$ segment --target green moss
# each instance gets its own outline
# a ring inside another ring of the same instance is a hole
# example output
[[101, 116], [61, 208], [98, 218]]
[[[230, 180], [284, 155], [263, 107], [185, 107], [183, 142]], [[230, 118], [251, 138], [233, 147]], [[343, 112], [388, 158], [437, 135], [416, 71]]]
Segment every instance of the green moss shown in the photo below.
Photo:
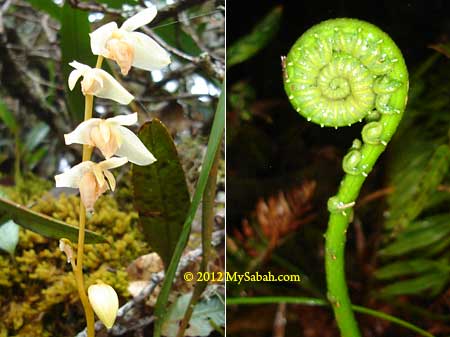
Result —
[[[84, 327], [84, 318], [71, 267], [66, 262], [66, 258], [59, 250], [57, 240], [48, 239], [27, 230], [21, 229], [19, 242], [14, 259], [4, 253], [0, 255], [0, 317], [0, 337], [14, 336], [19, 337], [41, 336], [54, 337], [63, 335], [71, 336]], [[149, 251], [137, 227], [137, 214], [129, 209], [125, 212], [114, 199], [112, 195], [107, 195], [100, 198], [95, 207], [96, 211], [88, 221], [87, 228], [99, 232], [108, 240], [109, 244], [86, 245], [84, 265], [86, 286], [101, 280], [113, 286], [119, 295], [122, 304], [130, 296], [127, 291], [128, 282], [126, 268], [135, 258]], [[33, 209], [73, 225], [78, 225], [78, 217], [79, 197], [61, 195], [58, 199], [41, 195], [51, 184], [34, 179], [30, 185], [19, 186], [15, 189], [9, 188], [5, 190], [10, 198], [24, 204], [34, 204]], [[127, 195], [128, 191], [123, 191], [122, 195]]]
[[24, 204], [29, 204], [34, 202], [38, 199], [48, 190], [53, 187], [52, 182], [44, 180], [34, 175], [30, 174], [27, 174], [17, 181], [16, 185], [12, 187], [0, 186], [0, 193], [4, 193], [11, 199], [19, 203]]

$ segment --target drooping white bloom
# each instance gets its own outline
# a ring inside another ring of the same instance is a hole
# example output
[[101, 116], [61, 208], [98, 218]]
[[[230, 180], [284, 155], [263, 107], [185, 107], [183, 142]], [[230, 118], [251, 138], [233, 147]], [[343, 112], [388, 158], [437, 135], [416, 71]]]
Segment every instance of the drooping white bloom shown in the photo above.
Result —
[[147, 24], [153, 20], [157, 13], [156, 6], [152, 6], [143, 10], [125, 21], [119, 29], [116, 22], [111, 22], [100, 27], [90, 34], [92, 54], [101, 55], [116, 61], [120, 68], [123, 75], [127, 75], [131, 66], [150, 71], [160, 69], [166, 66], [171, 62], [169, 54], [150, 37], [142, 33], [133, 31]]
[[68, 134], [64, 134], [66, 145], [75, 143], [80, 144], [84, 144], [97, 147], [107, 159], [115, 155], [122, 157], [126, 157], [131, 162], [143, 166], [148, 165], [156, 161], [156, 159], [135, 134], [124, 126], [129, 126], [135, 124], [138, 118], [137, 113], [126, 115], [122, 115], [106, 119], [93, 118], [83, 122], [73, 131]]
[[114, 289], [110, 286], [103, 283], [92, 285], [88, 288], [88, 297], [91, 305], [95, 313], [109, 330], [114, 324], [117, 314], [119, 306], [118, 296]]
[[61, 187], [78, 188], [80, 191], [80, 197], [87, 211], [93, 211], [96, 200], [108, 189], [115, 190], [116, 182], [114, 176], [109, 170], [123, 165], [128, 162], [128, 158], [122, 158], [114, 157], [98, 163], [95, 163], [91, 161], [85, 161], [73, 167], [66, 172], [55, 176], [56, 187]]
[[111, 99], [122, 104], [129, 104], [135, 97], [127, 91], [117, 80], [104, 70], [96, 68], [92, 68], [87, 65], [74, 61], [69, 64], [69, 65], [76, 69], [69, 74], [68, 84], [71, 91], [73, 90], [79, 78], [83, 77], [81, 84], [81, 88], [84, 95], [92, 95], [103, 98]]

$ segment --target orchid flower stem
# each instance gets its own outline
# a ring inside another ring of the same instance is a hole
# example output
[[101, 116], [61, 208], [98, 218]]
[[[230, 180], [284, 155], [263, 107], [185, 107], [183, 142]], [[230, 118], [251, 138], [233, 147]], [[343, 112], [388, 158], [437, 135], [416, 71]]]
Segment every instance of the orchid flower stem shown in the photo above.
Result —
[[87, 337], [95, 337], [94, 320], [94, 315], [93, 310], [91, 306], [87, 297], [86, 292], [84, 285], [83, 272], [82, 268], [84, 249], [84, 236], [86, 220], [86, 214], [85, 207], [80, 200], [80, 213], [79, 234], [77, 256], [77, 261], [76, 265], [75, 274], [76, 282], [79, 294], [85, 313], [87, 325]]
[[[80, 199], [79, 224], [79, 230], [76, 265], [72, 264], [74, 271], [77, 286], [79, 294], [85, 313], [87, 325], [87, 337], [95, 337], [94, 318], [94, 313], [87, 296], [84, 284], [83, 269], [84, 245], [85, 237], [86, 215], [85, 207]], [[88, 120], [92, 118], [93, 104], [93, 95], [85, 95], [85, 112], [84, 121]], [[93, 147], [84, 144], [83, 149], [82, 161], [87, 161], [91, 158]], [[97, 60], [96, 68], [101, 68], [103, 57], [99, 56]]]
[[96, 65], [97, 66], [95, 67], [100, 69], [102, 66], [103, 61], [104, 57], [100, 55], [99, 55], [97, 59]]

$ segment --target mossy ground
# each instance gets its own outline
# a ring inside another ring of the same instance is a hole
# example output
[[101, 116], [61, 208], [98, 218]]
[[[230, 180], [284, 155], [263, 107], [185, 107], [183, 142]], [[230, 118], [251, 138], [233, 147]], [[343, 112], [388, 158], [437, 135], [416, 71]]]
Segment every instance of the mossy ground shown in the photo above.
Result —
[[[78, 296], [72, 270], [65, 257], [58, 247], [58, 240], [48, 239], [27, 230], [21, 229], [19, 242], [14, 258], [0, 252], [0, 320], [0, 337], [14, 336], [19, 337], [40, 336], [44, 337], [59, 336], [73, 336], [85, 326], [83, 312]], [[138, 215], [127, 205], [123, 207], [110, 195], [105, 195], [99, 199], [95, 207], [96, 211], [88, 221], [88, 229], [102, 234], [110, 244], [87, 245], [85, 249], [84, 272], [87, 287], [99, 280], [112, 285], [120, 295], [122, 304], [129, 296], [127, 289], [128, 282], [126, 269], [130, 262], [149, 251], [137, 226]], [[26, 205], [34, 204], [32, 209], [77, 226], [79, 201], [79, 197], [62, 195], [55, 199], [44, 192], [51, 187], [51, 183], [34, 178], [25, 180], [26, 184], [22, 183], [13, 188], [3, 190], [11, 199]], [[118, 194], [124, 197], [129, 194], [125, 188]]]

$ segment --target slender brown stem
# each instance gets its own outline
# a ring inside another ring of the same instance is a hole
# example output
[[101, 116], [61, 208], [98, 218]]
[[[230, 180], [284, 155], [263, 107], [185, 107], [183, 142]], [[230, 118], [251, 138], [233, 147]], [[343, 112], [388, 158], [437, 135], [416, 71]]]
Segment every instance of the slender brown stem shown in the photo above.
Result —
[[[79, 295], [85, 312], [87, 327], [87, 337], [95, 337], [95, 326], [94, 313], [87, 296], [84, 284], [83, 269], [84, 248], [86, 220], [86, 210], [81, 200], [80, 200], [79, 223], [79, 230], [76, 265], [74, 267], [74, 272]], [[93, 104], [93, 95], [85, 95], [85, 110], [84, 121], [88, 120], [92, 118]], [[86, 161], [90, 160], [93, 149], [93, 147], [87, 145], [83, 145], [83, 150], [82, 161]], [[96, 68], [101, 68], [103, 57], [99, 56], [97, 60]]]

